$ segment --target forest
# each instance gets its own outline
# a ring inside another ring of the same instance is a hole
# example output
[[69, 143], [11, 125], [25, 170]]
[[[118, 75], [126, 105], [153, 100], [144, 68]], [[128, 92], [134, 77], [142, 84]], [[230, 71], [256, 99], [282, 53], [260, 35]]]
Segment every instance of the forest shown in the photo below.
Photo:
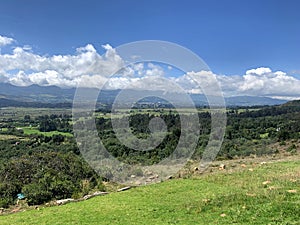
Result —
[[[167, 134], [159, 145], [155, 149], [148, 151], [136, 151], [122, 144], [117, 138], [113, 128], [109, 110], [96, 110], [93, 117], [86, 116], [77, 121], [72, 121], [71, 111], [63, 110], [38, 113], [36, 108], [26, 111], [25, 115], [15, 113], [15, 108], [0, 108], [0, 207], [6, 207], [16, 203], [18, 194], [24, 195], [29, 205], [43, 204], [55, 199], [70, 198], [79, 198], [95, 190], [105, 190], [103, 180], [109, 180], [112, 175], [108, 173], [100, 176], [84, 159], [78, 147], [73, 134], [73, 126], [76, 122], [76, 127], [84, 129], [84, 123], [95, 123], [99, 137], [109, 153], [124, 163], [130, 164], [151, 165], [158, 162], [167, 157], [173, 152], [183, 131], [180, 126], [181, 121], [176, 109], [133, 109], [128, 116], [131, 129], [135, 136], [141, 139], [146, 139], [150, 135], [149, 122], [154, 117], [162, 118], [167, 127]], [[227, 125], [224, 140], [216, 160], [232, 159], [242, 157], [253, 156], [257, 157], [272, 154], [277, 154], [283, 149], [290, 154], [297, 154], [296, 150], [300, 134], [300, 101], [293, 101], [282, 105], [259, 107], [236, 107], [227, 109]], [[199, 160], [208, 142], [211, 126], [211, 115], [209, 110], [199, 108], [198, 114], [201, 130], [193, 156], [193, 160]], [[182, 146], [181, 152], [188, 151], [188, 146]], [[192, 136], [186, 136], [187, 140], [194, 140]], [[87, 129], [82, 132], [89, 132]]]

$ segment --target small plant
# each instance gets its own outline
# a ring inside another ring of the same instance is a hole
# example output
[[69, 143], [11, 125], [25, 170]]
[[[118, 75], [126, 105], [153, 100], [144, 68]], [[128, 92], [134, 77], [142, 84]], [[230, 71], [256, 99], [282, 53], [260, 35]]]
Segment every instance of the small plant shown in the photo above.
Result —
[[285, 141], [281, 141], [280, 144], [280, 146], [285, 146], [286, 144], [286, 142]]
[[292, 153], [296, 153], [296, 148], [297, 148], [295, 144], [293, 144], [289, 146], [286, 151]]

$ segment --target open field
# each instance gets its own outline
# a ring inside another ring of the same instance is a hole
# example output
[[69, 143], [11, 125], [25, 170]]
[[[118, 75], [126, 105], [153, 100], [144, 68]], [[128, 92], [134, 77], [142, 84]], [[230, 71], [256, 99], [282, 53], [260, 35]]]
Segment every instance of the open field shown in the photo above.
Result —
[[19, 139], [19, 137], [14, 135], [0, 134], [0, 141], [4, 140]]
[[32, 117], [36, 117], [44, 115], [59, 114], [71, 114], [71, 109], [50, 108], [34, 108], [16, 107], [7, 107], [3, 108], [0, 108], [0, 115], [1, 119], [5, 119], [8, 118], [17, 120], [22, 119], [23, 119], [25, 115], [29, 115]]
[[46, 132], [42, 132], [37, 129], [39, 128], [33, 127], [22, 127], [22, 129], [24, 132], [24, 134], [28, 135], [35, 134], [47, 136], [60, 135], [58, 134], [65, 136], [72, 137], [73, 135], [73, 134], [65, 132], [54, 131]]
[[224, 170], [213, 173], [208, 172], [202, 175], [194, 174], [190, 178], [169, 180], [158, 184], [134, 188], [124, 192], [112, 193], [108, 195], [94, 198], [86, 201], [59, 206], [49, 207], [40, 206], [37, 210], [29, 210], [24, 212], [0, 216], [0, 224], [123, 224], [198, 224], [299, 224], [300, 212], [300, 167], [299, 154], [283, 161], [269, 162], [252, 161], [245, 165], [229, 166]]

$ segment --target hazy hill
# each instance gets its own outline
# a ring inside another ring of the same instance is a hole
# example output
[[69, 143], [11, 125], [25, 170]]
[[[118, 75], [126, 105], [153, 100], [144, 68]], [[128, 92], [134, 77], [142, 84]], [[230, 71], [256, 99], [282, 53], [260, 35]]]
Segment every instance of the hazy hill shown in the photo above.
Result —
[[[68, 89], [55, 86], [44, 86], [34, 85], [23, 87], [19, 86], [15, 86], [7, 83], [0, 83], [0, 106], [7, 106], [11, 105], [13, 106], [21, 102], [26, 103], [30, 102], [53, 103], [72, 103], [74, 96], [76, 92], [76, 88], [70, 88]], [[288, 102], [285, 100], [274, 99], [266, 97], [244, 96], [237, 96], [233, 97], [229, 97], [225, 98], [226, 106], [243, 106], [266, 105], [277, 105], [282, 104]], [[102, 90], [100, 95], [97, 101], [105, 104], [112, 104], [115, 98], [119, 94], [121, 90]], [[201, 94], [190, 94], [191, 98], [194, 102], [196, 106], [207, 106], [208, 104], [207, 100], [205, 96]], [[129, 90], [125, 92], [128, 94], [128, 98], [124, 98], [130, 103], [134, 96], [142, 94], [135, 90]], [[83, 88], [84, 92], [87, 96], [91, 93], [98, 93], [98, 89], [88, 88]], [[146, 91], [147, 96], [157, 96], [157, 94], [163, 93], [159, 91]], [[148, 97], [147, 100], [148, 103], [156, 103], [159, 99], [156, 97]], [[180, 99], [180, 94], [171, 94], [173, 99]]]

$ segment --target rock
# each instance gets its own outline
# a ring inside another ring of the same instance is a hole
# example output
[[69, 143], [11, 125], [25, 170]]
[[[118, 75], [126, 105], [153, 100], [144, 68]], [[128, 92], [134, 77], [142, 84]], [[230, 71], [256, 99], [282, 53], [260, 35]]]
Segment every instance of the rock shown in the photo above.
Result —
[[247, 167], [246, 164], [241, 164], [242, 169], [243, 168], [246, 168]]
[[266, 185], [271, 183], [272, 182], [268, 180], [261, 183], [264, 185]]
[[90, 198], [94, 196], [92, 195], [86, 195], [81, 199], [86, 200]]
[[150, 176], [153, 175], [153, 172], [149, 171], [146, 171], [145, 174], [146, 176]]
[[15, 213], [20, 211], [20, 208], [14, 208], [14, 209], [10, 211], [13, 213]]
[[132, 187], [128, 186], [126, 187], [124, 187], [117, 190], [117, 192], [121, 192], [127, 190], [128, 190]]
[[152, 180], [158, 178], [160, 176], [156, 175], [152, 175], [154, 176], [150, 176], [148, 179]]
[[71, 202], [72, 202], [75, 200], [71, 198], [67, 198], [69, 199], [64, 199], [58, 200], [57, 199], [56, 204], [61, 205]]
[[129, 176], [132, 178], [133, 178], [137, 177], [134, 175]]
[[104, 192], [98, 191], [94, 193], [93, 192], [93, 196], [95, 196], [106, 195], [110, 193], [108, 192]]
[[134, 184], [138, 186], [142, 184], [141, 183], [140, 181], [135, 181], [135, 183]]
[[91, 198], [94, 197], [102, 195], [104, 195], [108, 194], [108, 192], [104, 192], [98, 191], [94, 193], [89, 195], [85, 195], [82, 199], [82, 200], [86, 200]]
[[220, 164], [219, 166], [219, 170], [224, 170], [226, 167], [226, 165], [224, 164]]

